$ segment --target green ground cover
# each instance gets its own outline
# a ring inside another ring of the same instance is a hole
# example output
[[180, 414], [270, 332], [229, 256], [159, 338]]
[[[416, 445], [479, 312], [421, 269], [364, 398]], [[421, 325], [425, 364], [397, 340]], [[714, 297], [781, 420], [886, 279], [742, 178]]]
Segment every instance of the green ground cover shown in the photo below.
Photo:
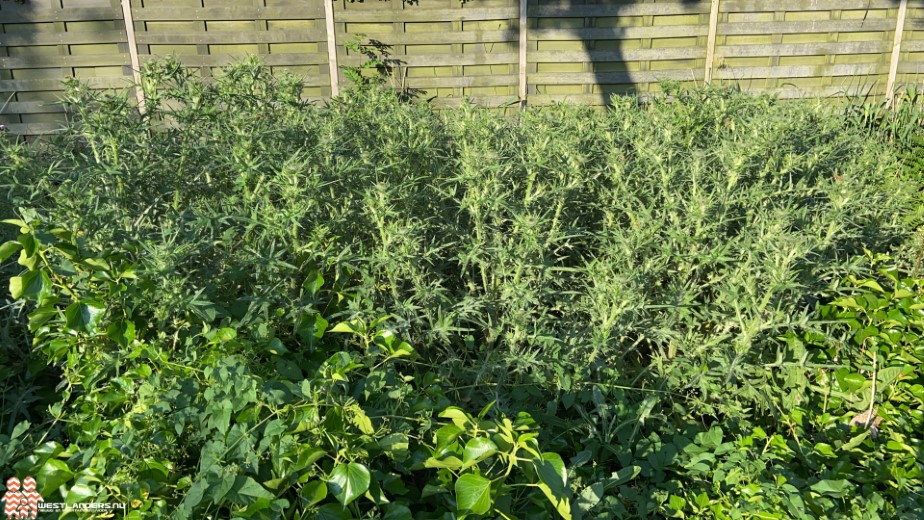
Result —
[[915, 518], [924, 507], [924, 396], [922, 188], [922, 103], [913, 91], [892, 111], [857, 102], [845, 106], [757, 97], [728, 89], [675, 89], [647, 103], [618, 97], [607, 111], [571, 106], [533, 107], [514, 118], [471, 106], [440, 112], [369, 83], [321, 107], [303, 103], [298, 78], [274, 78], [256, 62], [239, 63], [208, 85], [168, 60], [145, 66], [146, 113], [139, 117], [125, 93], [96, 93], [72, 83], [67, 98], [73, 122], [41, 147], [0, 136], [5, 299], [0, 322], [0, 475], [34, 475], [47, 502], [126, 502], [129, 518], [724, 518]]

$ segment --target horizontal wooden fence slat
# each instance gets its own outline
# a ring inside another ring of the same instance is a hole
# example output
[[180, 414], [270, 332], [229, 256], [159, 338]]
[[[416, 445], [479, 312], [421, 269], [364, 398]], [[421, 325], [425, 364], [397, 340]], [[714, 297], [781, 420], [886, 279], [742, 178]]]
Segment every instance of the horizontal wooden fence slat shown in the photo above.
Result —
[[678, 47], [676, 48], [632, 49], [613, 51], [582, 50], [578, 51], [536, 51], [529, 54], [528, 59], [531, 63], [542, 62], [570, 63], [577, 62], [594, 62], [611, 61], [615, 58], [619, 61], [647, 61], [696, 59], [705, 57], [705, 49]]
[[[423, 45], [475, 43], [500, 42], [516, 42], [518, 37], [515, 31], [483, 31], [461, 32], [405, 33], [399, 35], [389, 32], [376, 32], [368, 31], [363, 33], [368, 39], [375, 39], [389, 45]], [[338, 41], [349, 38], [352, 33], [337, 32]]]
[[[518, 57], [517, 53], [471, 53], [463, 55], [442, 55], [438, 54], [424, 55], [403, 55], [395, 59], [397, 65], [404, 67], [427, 67], [450, 66], [495, 65], [515, 64]], [[363, 56], [355, 56], [341, 57], [341, 64], [349, 66], [360, 66], [367, 58]]]
[[[516, 7], [507, 8], [477, 8], [455, 9], [433, 9], [419, 10], [413, 9], [397, 10], [390, 12], [387, 18], [389, 22], [429, 22], [452, 21], [476, 21], [518, 18], [518, 11]], [[382, 13], [374, 11], [354, 11], [346, 10], [338, 13], [335, 21], [349, 23], [370, 23], [381, 22], [383, 18]]]
[[729, 23], [720, 23], [718, 30], [721, 35], [789, 34], [831, 33], [838, 32], [864, 32], [887, 31], [894, 29], [894, 20], [884, 19], [869, 19], [865, 20], [828, 20], [794, 21], [745, 22]]
[[516, 74], [496, 75], [463, 76], [459, 77], [417, 77], [413, 78], [414, 82], [411, 86], [424, 89], [431, 88], [491, 87], [496, 86], [511, 86], [516, 85], [518, 79]]
[[10, 133], [15, 135], [34, 136], [51, 134], [61, 130], [64, 123], [63, 121], [56, 123], [13, 123], [4, 125]]
[[531, 83], [563, 85], [580, 85], [590, 83], [608, 84], [633, 83], [655, 83], [663, 79], [673, 79], [677, 80], [690, 79], [696, 74], [701, 74], [702, 71], [687, 70], [689, 71], [628, 71], [593, 73], [532, 73], [528, 76]]
[[450, 108], [457, 107], [465, 103], [470, 103], [479, 106], [494, 108], [512, 104], [517, 101], [516, 96], [479, 96], [475, 98], [465, 97], [458, 98], [446, 97], [439, 97], [432, 99], [431, 104], [437, 108]]
[[564, 3], [560, 5], [532, 5], [528, 7], [528, 16], [539, 18], [580, 17], [652, 16], [657, 15], [701, 14], [708, 13], [710, 8], [710, 1], [694, 3], [669, 3], [625, 4], [573, 5], [569, 3]]
[[323, 31], [269, 31], [227, 32], [222, 31], [218, 32], [203, 32], [199, 33], [187, 32], [163, 33], [139, 32], [136, 37], [139, 44], [237, 44], [262, 43], [319, 42], [326, 41], [326, 37]]
[[197, 8], [183, 7], [147, 7], [134, 10], [134, 18], [135, 22], [160, 21], [206, 20], [215, 21], [255, 20], [283, 20], [313, 18], [323, 18], [322, 3], [306, 3], [297, 8], [287, 7], [231, 6]]
[[127, 54], [111, 54], [63, 55], [39, 55], [23, 57], [0, 57], [0, 68], [11, 69], [22, 69], [68, 67], [97, 67], [126, 66], [130, 64], [130, 60]]
[[70, 32], [44, 33], [40, 35], [24, 34], [13, 33], [0, 35], [0, 45], [8, 47], [37, 45], [39, 40], [41, 45], [66, 45], [112, 43], [123, 43], [127, 41], [124, 31], [110, 30], [112, 31], [82, 32]]
[[0, 101], [0, 107], [3, 107], [3, 112], [0, 112], [0, 115], [7, 114], [57, 113], [63, 113], [64, 109], [63, 105], [50, 102], [36, 102], [11, 102], [4, 106]]
[[750, 13], [780, 11], [815, 11], [884, 9], [895, 7], [897, 3], [893, 0], [775, 0], [771, 1], [765, 0], [722, 0], [722, 12], [746, 12]]
[[889, 52], [890, 44], [885, 41], [855, 41], [851, 42], [817, 42], [781, 44], [729, 45], [716, 45], [716, 57], [753, 57], [776, 56], [798, 56], [856, 54], [872, 54]]
[[703, 36], [707, 34], [708, 28], [704, 25], [677, 25], [673, 26], [628, 27], [610, 28], [584, 28], [571, 30], [567, 29], [539, 29], [531, 30], [528, 34], [528, 40], [532, 41], [543, 40], [592, 40], [625, 39], [659, 38], [678, 37]]
[[873, 63], [861, 63], [859, 64], [815, 65], [770, 66], [764, 67], [728, 67], [715, 69], [714, 75], [716, 79], [733, 79], [780, 78], [798, 78], [811, 77], [862, 76], [884, 74], [888, 71], [881, 64]]
[[70, 7], [65, 9], [52, 9], [42, 8], [18, 11], [14, 10], [3, 10], [0, 19], [4, 24], [11, 23], [37, 23], [83, 21], [99, 21], [121, 19], [120, 9], [116, 7]]
[[[17, 80], [0, 80], [0, 92], [44, 91], [60, 91], [63, 87], [63, 79], [25, 79]], [[131, 84], [131, 78], [127, 76], [112, 76], [110, 77], [93, 77], [81, 79], [81, 82], [86, 83], [90, 88], [99, 89], [114, 89], [123, 88]]]
[[905, 74], [924, 74], [924, 61], [920, 62], [910, 62], [900, 63], [897, 69], [898, 73]]
[[[294, 53], [290, 54], [272, 54], [259, 57], [264, 64], [271, 67], [309, 65], [318, 65], [326, 62], [327, 55], [323, 53]], [[245, 56], [238, 54], [209, 54], [207, 55], [190, 55], [182, 56], [182, 61], [184, 65], [192, 67], [204, 67], [225, 66], [240, 60]], [[142, 63], [154, 61], [164, 57], [159, 55], [139, 55]]]

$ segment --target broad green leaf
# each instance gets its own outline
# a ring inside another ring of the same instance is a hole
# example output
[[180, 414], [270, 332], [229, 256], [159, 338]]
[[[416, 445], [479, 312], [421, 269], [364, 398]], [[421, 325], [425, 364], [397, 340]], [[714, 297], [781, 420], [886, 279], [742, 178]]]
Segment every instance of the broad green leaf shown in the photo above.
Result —
[[843, 445], [839, 448], [843, 451], [848, 451], [852, 450], [860, 445], [872, 432], [868, 429], [863, 429], [863, 431], [855, 436], [849, 441]]
[[[252, 478], [247, 476], [238, 476], [235, 481], [235, 484], [232, 493], [255, 498], [266, 498], [271, 500], [276, 497]], [[229, 494], [229, 498], [234, 499]]]
[[328, 485], [331, 492], [338, 501], [344, 506], [348, 505], [358, 498], [369, 489], [371, 478], [369, 470], [362, 464], [353, 462], [346, 464], [339, 464], [332, 470], [328, 478]]
[[463, 457], [464, 467], [468, 467], [485, 459], [496, 453], [498, 449], [495, 443], [486, 438], [473, 438], [466, 443], [463, 452]]
[[458, 428], [463, 429], [467, 428], [467, 425], [472, 421], [472, 417], [466, 412], [460, 408], [453, 406], [449, 406], [444, 411], [439, 414], [439, 418], [449, 418]]
[[304, 314], [300, 317], [296, 326], [296, 332], [300, 338], [304, 341], [307, 347], [314, 348], [323, 337], [329, 324], [328, 321], [315, 312], [308, 314]]
[[86, 333], [90, 333], [94, 331], [96, 326], [105, 312], [105, 308], [101, 303], [93, 301], [83, 301], [73, 303], [65, 309], [66, 324], [70, 329]]
[[585, 512], [589, 511], [601, 501], [604, 495], [604, 487], [602, 482], [596, 482], [584, 488], [580, 494], [577, 503], [578, 508], [582, 511]]
[[303, 286], [312, 297], [315, 297], [324, 283], [324, 277], [316, 270], [311, 270], [308, 274], [304, 283]]
[[570, 463], [571, 467], [579, 467], [585, 464], [590, 461], [593, 457], [593, 452], [590, 450], [585, 450], [578, 452], [575, 456], [570, 459]]
[[111, 267], [109, 263], [106, 259], [102, 258], [86, 258], [81, 261], [93, 270], [98, 271], [109, 271]]
[[236, 481], [236, 477], [234, 473], [226, 472], [221, 475], [221, 479], [217, 485], [213, 487], [211, 493], [213, 502], [220, 503], [224, 498], [234, 487]]
[[535, 462], [541, 483], [538, 486], [555, 508], [559, 515], [566, 520], [571, 520], [571, 509], [568, 496], [569, 492], [567, 484], [567, 471], [560, 455], [549, 452], [541, 454], [543, 459]]
[[392, 433], [378, 440], [377, 445], [386, 453], [396, 460], [403, 461], [409, 454], [409, 440], [407, 435], [403, 433]]
[[877, 373], [878, 384], [880, 388], [886, 388], [898, 379], [902, 374], [906, 367], [893, 366], [895, 367], [889, 367], [881, 368]]
[[385, 506], [386, 512], [382, 520], [413, 520], [413, 514], [407, 506], [400, 504], [389, 504]]
[[234, 328], [224, 327], [226, 328], [221, 328], [215, 331], [214, 339], [213, 341], [218, 344], [226, 343], [236, 338], [237, 336], [237, 332]]
[[21, 276], [11, 277], [9, 284], [11, 296], [15, 299], [23, 299], [40, 302], [45, 298], [51, 295], [52, 291], [52, 283], [48, 275], [43, 271], [28, 271]]
[[326, 451], [320, 448], [307, 445], [300, 445], [298, 451], [298, 459], [290, 466], [289, 470], [293, 472], [300, 471], [312, 464], [326, 455]]
[[835, 454], [831, 445], [827, 443], [820, 442], [815, 444], [814, 448], [817, 452], [826, 457], [836, 458], [836, 454]]
[[8, 241], [0, 245], [0, 263], [5, 261], [14, 253], [22, 247], [20, 243], [15, 241]]
[[710, 500], [708, 495], [704, 492], [695, 496], [694, 503], [701, 508], [707, 508], [710, 504]]
[[341, 322], [336, 325], [327, 332], [333, 333], [356, 333], [361, 334], [365, 332], [365, 327], [362, 323], [357, 321], [358, 322]]
[[87, 501], [90, 498], [96, 495], [95, 491], [89, 487], [87, 479], [79, 478], [75, 484], [70, 485], [65, 498], [65, 502], [70, 505]]
[[326, 504], [320, 507], [315, 518], [317, 520], [352, 520], [353, 518], [349, 511], [342, 507], [336, 504]]
[[845, 496], [851, 487], [850, 483], [844, 479], [832, 480], [834, 479], [825, 479], [812, 484], [810, 487], [814, 492], [835, 497], [841, 497]]
[[851, 372], [847, 369], [840, 369], [835, 372], [835, 377], [842, 391], [855, 391], [861, 389], [866, 381], [865, 377], [856, 372]]
[[13, 225], [19, 227], [23, 233], [27, 232], [29, 229], [29, 225], [25, 221], [18, 219], [5, 219], [0, 222]]
[[28, 421], [22, 421], [17, 424], [14, 428], [10, 439], [16, 439], [24, 433], [30, 429], [31, 423]]
[[453, 424], [447, 424], [438, 429], [435, 435], [436, 444], [435, 450], [438, 454], [446, 449], [459, 438], [463, 431], [461, 428]]
[[43, 487], [41, 493], [47, 496], [64, 484], [72, 479], [74, 475], [67, 465], [67, 464], [57, 458], [52, 458], [47, 460], [38, 473], [37, 480]]
[[457, 457], [453, 456], [449, 456], [442, 459], [431, 457], [424, 461], [424, 466], [428, 468], [441, 469], [448, 469], [453, 470], [460, 469], [463, 465], [462, 461]]
[[369, 416], [357, 405], [349, 408], [351, 422], [363, 433], [367, 435], [371, 435], [375, 433], [375, 429]]
[[467, 473], [459, 478], [455, 484], [456, 499], [459, 512], [464, 513], [485, 514], [491, 509], [492, 503], [490, 491], [491, 485], [491, 481], [483, 476]]
[[668, 502], [669, 507], [678, 512], [682, 511], [686, 505], [686, 500], [681, 497], [674, 495], [670, 495]]
[[32, 257], [35, 253], [39, 246], [39, 242], [34, 235], [28, 233], [24, 233], [19, 236], [17, 240], [21, 245], [23, 249], [24, 254], [28, 257]]
[[715, 449], [721, 444], [723, 436], [723, 432], [721, 428], [717, 426], [713, 426], [710, 430], [701, 433], [697, 435], [697, 442], [702, 446], [709, 449]]
[[315, 480], [307, 483], [299, 492], [300, 495], [308, 501], [307, 506], [310, 507], [321, 502], [327, 497], [328, 491], [326, 483], [319, 480]]
[[609, 488], [623, 484], [632, 480], [640, 474], [642, 468], [639, 466], [627, 466], [613, 473], [610, 478], [606, 482], [606, 487]]
[[135, 326], [133, 322], [129, 320], [119, 320], [112, 323], [107, 329], [107, 336], [121, 346], [126, 348], [135, 338]]

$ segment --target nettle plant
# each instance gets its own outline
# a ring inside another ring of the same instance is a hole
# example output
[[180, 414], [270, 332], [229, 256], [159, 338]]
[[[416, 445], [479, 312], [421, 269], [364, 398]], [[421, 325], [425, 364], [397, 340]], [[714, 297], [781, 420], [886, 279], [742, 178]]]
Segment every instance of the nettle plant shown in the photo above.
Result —
[[[278, 330], [264, 322], [244, 326], [232, 315], [218, 312], [212, 320], [190, 318], [182, 308], [173, 309], [182, 329], [158, 322], [157, 314], [143, 305], [157, 285], [152, 283], [143, 258], [132, 246], [95, 251], [78, 232], [45, 226], [33, 210], [5, 222], [19, 228], [18, 238], [0, 245], [0, 262], [16, 254], [23, 271], [10, 279], [11, 296], [29, 307], [29, 327], [37, 350], [61, 372], [58, 397], [42, 424], [19, 423], [0, 457], [3, 470], [36, 476], [41, 494], [49, 501], [129, 503], [128, 518], [208, 518], [435, 518], [520, 517], [557, 511], [558, 517], [571, 518], [570, 493], [563, 458], [539, 448], [537, 424], [524, 412], [512, 421], [486, 406], [476, 417], [449, 402], [439, 377], [419, 363], [416, 351], [387, 328], [388, 316], [367, 322], [356, 319], [332, 325], [318, 312], [304, 311], [294, 317], [289, 331]], [[338, 298], [325, 289], [323, 275], [314, 272], [309, 286], [320, 297]]]

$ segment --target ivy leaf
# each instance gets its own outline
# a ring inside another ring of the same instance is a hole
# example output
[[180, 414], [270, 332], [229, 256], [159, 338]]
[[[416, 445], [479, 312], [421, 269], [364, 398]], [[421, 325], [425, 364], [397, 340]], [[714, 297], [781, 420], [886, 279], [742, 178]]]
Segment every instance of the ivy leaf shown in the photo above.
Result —
[[32, 300], [40, 302], [45, 298], [51, 295], [52, 291], [52, 283], [48, 275], [43, 271], [30, 271], [20, 276], [10, 277], [9, 285], [11, 296], [15, 299], [19, 299]]
[[340, 464], [333, 469], [328, 478], [328, 485], [330, 490], [334, 496], [344, 507], [350, 504], [368, 490], [371, 482], [371, 476], [369, 470], [362, 464], [353, 462], [346, 464]]
[[625, 483], [630, 481], [639, 475], [642, 469], [640, 466], [627, 466], [613, 473], [610, 478], [606, 480], [606, 486], [608, 489]]
[[336, 504], [326, 504], [320, 507], [315, 518], [318, 520], [352, 520], [353, 518], [351, 514]]
[[66, 324], [68, 328], [85, 333], [89, 333], [93, 332], [100, 319], [105, 311], [105, 308], [101, 302], [87, 300], [73, 303], [65, 309]]
[[498, 449], [497, 445], [489, 439], [485, 438], [473, 438], [466, 443], [463, 452], [463, 460], [464, 464], [463, 469], [472, 466], [496, 453]]
[[300, 496], [307, 500], [307, 507], [310, 507], [323, 501], [327, 496], [328, 491], [327, 486], [323, 481], [316, 480], [308, 483], [299, 491]]
[[571, 520], [571, 511], [570, 502], [568, 498], [567, 473], [564, 463], [560, 455], [551, 452], [547, 453], [542, 453], [542, 461], [536, 461], [538, 473], [541, 483], [537, 485], [554, 506], [556, 510], [563, 519], [567, 520]]
[[8, 241], [0, 245], [0, 264], [6, 260], [15, 252], [22, 246], [19, 242], [13, 241]]
[[64, 462], [58, 459], [52, 458], [47, 460], [38, 473], [38, 480], [42, 485], [43, 494], [50, 495], [52, 491], [56, 490], [62, 485], [69, 481], [73, 478], [74, 474]]
[[815, 483], [810, 486], [813, 491], [820, 494], [835, 497], [841, 497], [845, 496], [851, 486], [847, 480], [843, 479], [834, 480], [832, 479], [824, 479]]
[[87, 501], [90, 498], [96, 495], [95, 491], [90, 487], [88, 479], [81, 477], [70, 487], [65, 498], [66, 504], [71, 505]]
[[135, 326], [133, 322], [128, 320], [119, 320], [112, 323], [107, 329], [107, 336], [121, 346], [126, 348], [135, 338]]
[[240, 496], [240, 495], [256, 498], [275, 499], [274, 495], [268, 491], [251, 477], [242, 476], [238, 476], [235, 481], [234, 488], [231, 493], [237, 492], [235, 493]]
[[385, 506], [386, 513], [382, 520], [413, 520], [413, 514], [407, 506], [400, 504], [389, 504]]
[[469, 473], [462, 476], [455, 482], [455, 490], [459, 512], [479, 514], [485, 514], [490, 510], [492, 503], [490, 493], [491, 481], [483, 476]]

